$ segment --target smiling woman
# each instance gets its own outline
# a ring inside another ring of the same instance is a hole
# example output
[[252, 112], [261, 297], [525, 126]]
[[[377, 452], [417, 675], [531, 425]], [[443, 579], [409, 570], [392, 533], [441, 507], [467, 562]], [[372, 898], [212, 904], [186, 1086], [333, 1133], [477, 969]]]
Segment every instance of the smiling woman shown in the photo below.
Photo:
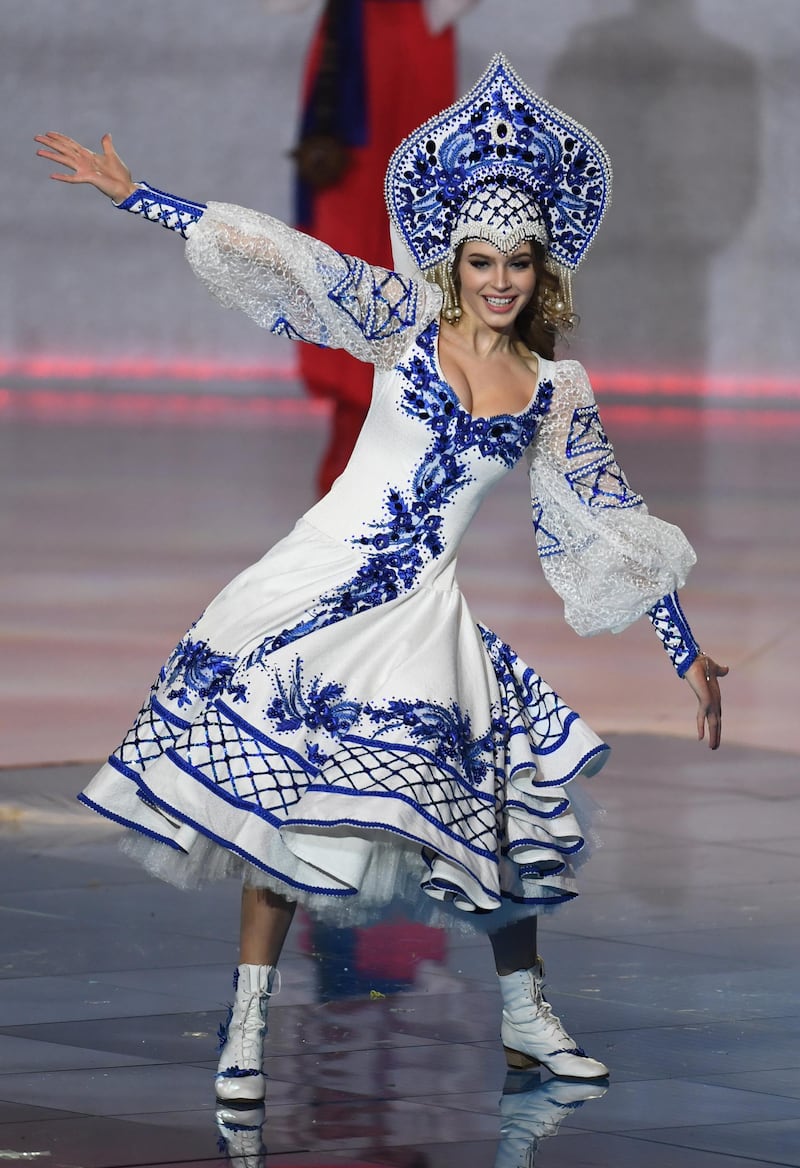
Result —
[[[680, 530], [651, 516], [622, 473], [600, 421], [586, 374], [576, 362], [551, 360], [557, 322], [569, 312], [569, 278], [594, 238], [608, 203], [611, 171], [604, 150], [583, 127], [530, 91], [499, 56], [469, 94], [401, 142], [389, 165], [386, 195], [398, 245], [397, 272], [371, 266], [247, 208], [178, 199], [145, 183], [136, 184], [106, 135], [100, 155], [55, 132], [39, 136], [40, 155], [67, 167], [53, 178], [93, 185], [125, 209], [184, 236], [189, 264], [217, 298], [279, 335], [344, 350], [376, 367], [371, 408], [347, 469], [293, 531], [214, 599], [164, 664], [129, 734], [81, 796], [86, 805], [131, 829], [128, 849], [160, 876], [185, 886], [237, 872], [243, 877], [240, 965], [217, 1076], [218, 1097], [238, 1101], [263, 1099], [262, 1043], [277, 964], [296, 903], [337, 924], [368, 922], [400, 905], [420, 920], [490, 935], [504, 1001], [502, 1036], [510, 1066], [546, 1065], [553, 1073], [591, 1080], [608, 1072], [574, 1042], [543, 998], [543, 972], [536, 946], [536, 916], [577, 896], [575, 869], [587, 853], [585, 807], [575, 780], [601, 769], [607, 746], [513, 649], [472, 617], [455, 580], [458, 544], [487, 491], [524, 457], [529, 466], [536, 540], [546, 577], [564, 600], [566, 620], [581, 634], [620, 630], [646, 614], [697, 699], [697, 736], [720, 742], [720, 666], [699, 650], [677, 598], [695, 555]], [[438, 267], [450, 280], [445, 304], [431, 272]]]
[[[537, 240], [531, 239], [521, 244], [512, 255], [508, 255], [487, 241], [464, 241], [456, 247], [452, 261], [447, 260], [428, 270], [426, 276], [442, 289], [443, 297], [442, 317], [449, 323], [457, 323], [463, 317], [462, 286], [478, 286], [478, 272], [488, 273], [493, 263], [505, 266], [500, 278], [503, 282], [512, 274], [519, 275], [515, 282], [518, 299], [514, 306], [513, 322], [516, 335], [526, 349], [553, 360], [558, 339], [573, 328], [576, 318], [572, 308], [569, 281], [552, 270], [547, 264], [547, 248]], [[526, 295], [523, 269], [527, 266], [531, 270], [533, 289]], [[469, 272], [463, 262], [466, 248], [468, 254]], [[506, 295], [506, 286], [502, 282], [498, 287]], [[498, 316], [504, 315], [500, 304]]]
[[459, 311], [440, 325], [438, 355], [444, 379], [453, 389], [466, 409], [475, 416], [514, 415], [527, 408], [536, 392], [538, 373], [537, 356], [519, 334], [518, 323], [520, 316], [531, 303], [537, 282], [531, 244], [523, 243], [509, 255], [485, 241], [467, 241], [459, 246], [453, 263], [454, 285]]
[[525, 243], [507, 255], [491, 244], [483, 241], [465, 241], [455, 259], [461, 303], [491, 328], [512, 329], [519, 314], [531, 300], [536, 284], [536, 271], [534, 266], [531, 243]]

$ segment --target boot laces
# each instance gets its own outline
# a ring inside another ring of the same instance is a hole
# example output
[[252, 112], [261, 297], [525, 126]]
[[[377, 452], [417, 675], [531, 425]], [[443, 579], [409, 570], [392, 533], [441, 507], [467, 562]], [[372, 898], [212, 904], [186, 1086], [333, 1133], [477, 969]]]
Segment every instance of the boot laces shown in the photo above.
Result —
[[244, 1071], [261, 1068], [262, 1056], [262, 1042], [266, 1029], [266, 1013], [269, 995], [257, 993], [242, 996], [238, 995], [229, 1013], [227, 1023], [219, 1028], [220, 1050], [225, 1050], [225, 1055], [232, 1060], [231, 1067]]
[[266, 995], [252, 994], [247, 1000], [241, 1021], [241, 1035], [242, 1051], [246, 1066], [256, 1066], [260, 1068], [262, 1053], [262, 1040], [266, 1030], [266, 1014], [268, 999]]
[[547, 1034], [560, 1042], [564, 1043], [566, 1047], [577, 1049], [574, 1041], [566, 1031], [559, 1017], [553, 1013], [552, 1006], [543, 995], [543, 983], [541, 979], [534, 976], [531, 980], [531, 993], [532, 1001], [537, 1013], [537, 1019]]
[[241, 1071], [260, 1070], [263, 1056], [263, 1039], [267, 1029], [267, 1011], [270, 998], [281, 991], [280, 971], [275, 969], [270, 988], [246, 994], [238, 990], [238, 974], [235, 980], [236, 996], [229, 1010], [226, 1022], [219, 1027], [219, 1052], [226, 1048], [226, 1057], [233, 1059], [231, 1068], [237, 1068]]

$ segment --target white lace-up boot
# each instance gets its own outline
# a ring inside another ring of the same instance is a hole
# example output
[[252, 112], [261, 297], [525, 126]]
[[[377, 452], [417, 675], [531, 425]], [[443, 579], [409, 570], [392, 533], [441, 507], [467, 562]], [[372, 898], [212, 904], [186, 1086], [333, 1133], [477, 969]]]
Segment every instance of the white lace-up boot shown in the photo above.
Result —
[[267, 1010], [277, 972], [273, 966], [240, 964], [234, 974], [235, 999], [226, 1021], [219, 1029], [220, 1057], [215, 1082], [217, 1099], [227, 1102], [258, 1102], [265, 1097], [265, 1077], [262, 1071], [263, 1042], [266, 1031]]
[[543, 964], [539, 959], [535, 966], [530, 969], [499, 976], [503, 1000], [501, 1035], [509, 1067], [525, 1070], [541, 1063], [556, 1076], [584, 1079], [595, 1079], [609, 1075], [608, 1068], [600, 1061], [590, 1058], [568, 1034], [543, 995]]
[[549, 1078], [545, 1083], [539, 1082], [527, 1090], [505, 1092], [500, 1100], [501, 1124], [501, 1137], [494, 1168], [533, 1168], [539, 1141], [556, 1134], [563, 1119], [590, 1099], [601, 1098], [607, 1091], [605, 1084], [569, 1082]]

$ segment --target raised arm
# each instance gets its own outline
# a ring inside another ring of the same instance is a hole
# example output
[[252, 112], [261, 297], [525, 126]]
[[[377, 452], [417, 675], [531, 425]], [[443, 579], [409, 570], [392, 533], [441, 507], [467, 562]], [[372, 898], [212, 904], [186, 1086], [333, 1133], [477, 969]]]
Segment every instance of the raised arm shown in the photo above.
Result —
[[36, 138], [42, 147], [37, 154], [68, 167], [72, 173], [56, 173], [52, 177], [60, 181], [92, 184], [118, 206], [179, 233], [187, 240], [187, 257], [192, 269], [224, 306], [239, 309], [273, 333], [327, 347], [344, 348], [356, 358], [388, 369], [441, 309], [441, 295], [437, 287], [421, 279], [412, 279], [339, 253], [322, 242], [293, 229], [273, 217], [230, 204], [206, 204], [179, 199], [145, 183], [134, 183], [130, 171], [115, 151], [109, 134], [102, 139], [102, 154], [96, 154], [64, 135], [49, 133]]
[[642, 498], [630, 487], [603, 428], [586, 373], [576, 361], [557, 363], [551, 404], [529, 455], [534, 524], [541, 563], [547, 580], [564, 601], [566, 621], [581, 635], [620, 631], [646, 613], [663, 644], [678, 675], [688, 681], [698, 699], [697, 734], [702, 739], [707, 724], [709, 745], [715, 750], [720, 741], [721, 713], [718, 679], [728, 671], [701, 652], [677, 598], [696, 556], [680, 529], [649, 514]]
[[258, 324], [277, 334], [327, 347], [344, 349], [357, 358], [381, 368], [390, 368], [440, 310], [441, 294], [437, 288], [423, 279], [411, 279], [339, 252], [318, 240], [293, 229], [274, 217], [228, 204], [211, 203], [187, 242], [187, 259], [197, 275], [224, 306], [240, 309]]

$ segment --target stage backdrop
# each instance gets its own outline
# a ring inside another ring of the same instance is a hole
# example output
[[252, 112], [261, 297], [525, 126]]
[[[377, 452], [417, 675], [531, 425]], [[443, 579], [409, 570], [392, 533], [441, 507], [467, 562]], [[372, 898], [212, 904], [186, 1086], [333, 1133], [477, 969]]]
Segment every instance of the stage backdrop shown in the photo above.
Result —
[[[5, 380], [57, 368], [52, 358], [76, 369], [119, 368], [119, 361], [163, 363], [292, 370], [293, 348], [216, 306], [185, 266], [180, 238], [117, 212], [94, 191], [48, 182], [48, 165], [34, 157], [33, 133], [53, 127], [93, 144], [108, 129], [136, 176], [192, 198], [235, 201], [288, 216], [300, 67], [316, 11], [271, 15], [262, 0], [140, 0], [135, 4], [112, 4], [105, 0], [3, 0], [0, 10], [0, 115], [3, 164], [0, 168], [0, 372]], [[582, 324], [571, 351], [595, 367], [734, 375], [751, 381], [775, 376], [789, 393], [800, 364], [800, 330], [797, 326], [800, 162], [796, 115], [800, 105], [800, 29], [797, 0], [483, 0], [459, 25], [462, 86], [472, 83], [494, 50], [503, 49], [529, 83], [590, 126], [611, 152], [616, 174], [615, 204], [575, 288]]]

